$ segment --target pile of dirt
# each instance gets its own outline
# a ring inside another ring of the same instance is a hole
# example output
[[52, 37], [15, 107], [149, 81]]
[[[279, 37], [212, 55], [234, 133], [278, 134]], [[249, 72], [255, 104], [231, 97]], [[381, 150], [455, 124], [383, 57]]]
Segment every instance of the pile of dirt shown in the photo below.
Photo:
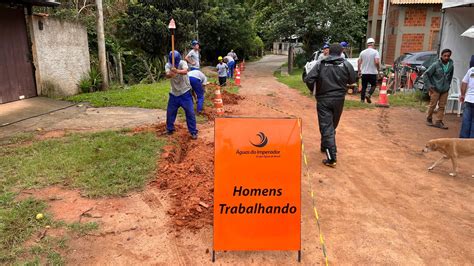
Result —
[[[147, 124], [140, 126], [136, 127], [132, 130], [132, 134], [134, 134], [144, 132], [156, 132], [157, 137], [158, 136], [161, 136], [166, 135], [166, 123], [161, 123], [157, 124]], [[180, 125], [176, 125], [176, 127], [181, 127]]]
[[226, 90], [222, 90], [221, 92], [222, 98], [224, 105], [237, 105], [241, 100], [245, 99], [245, 97], [234, 93], [227, 92]]
[[[168, 191], [172, 201], [172, 205], [167, 212], [171, 217], [176, 230], [186, 229], [197, 230], [207, 225], [211, 225], [213, 220], [213, 144], [212, 142], [205, 142], [201, 139], [196, 140], [192, 140], [184, 127], [177, 126], [174, 134], [170, 136], [170, 145], [164, 147], [159, 164], [156, 181], [154, 182], [160, 189]], [[161, 128], [158, 124], [155, 128], [159, 129]], [[158, 130], [156, 134], [161, 134]]]

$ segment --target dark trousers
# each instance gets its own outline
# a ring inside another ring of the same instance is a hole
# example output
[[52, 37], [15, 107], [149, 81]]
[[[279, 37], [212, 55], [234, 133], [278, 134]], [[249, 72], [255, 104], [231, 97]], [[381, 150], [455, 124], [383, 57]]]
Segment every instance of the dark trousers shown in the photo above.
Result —
[[462, 116], [462, 122], [460, 134], [460, 138], [474, 138], [474, 103], [466, 102], [464, 102], [465, 107]]
[[220, 87], [221, 86], [225, 86], [226, 84], [226, 77], [218, 77]]
[[343, 110], [344, 102], [344, 98], [341, 99], [337, 98], [323, 98], [321, 99], [317, 99], [317, 112], [318, 116], [319, 126], [321, 137], [321, 147], [324, 149], [328, 149], [330, 154], [333, 159], [336, 159], [336, 152], [337, 152], [335, 136], [336, 134], [336, 129], [340, 120]]
[[362, 74], [362, 78], [361, 76], [362, 81], [361, 100], [364, 101], [366, 94], [366, 90], [369, 83], [371, 86], [371, 88], [368, 94], [368, 97], [370, 97], [374, 92], [376, 88], [377, 79], [377, 75], [375, 74]]
[[198, 113], [202, 112], [203, 108], [204, 100], [204, 93], [205, 93], [200, 79], [193, 77], [189, 77], [190, 81], [190, 83], [194, 92], [196, 93], [197, 99], [197, 107], [196, 109]]
[[183, 108], [185, 112], [186, 120], [188, 131], [192, 134], [197, 134], [198, 132], [196, 125], [196, 116], [195, 118], [193, 99], [192, 100], [191, 89], [184, 94], [179, 96], [175, 96], [170, 93], [169, 98], [167, 109], [167, 114], [166, 124], [167, 130], [171, 132], [175, 130], [174, 125], [178, 111], [179, 107]]

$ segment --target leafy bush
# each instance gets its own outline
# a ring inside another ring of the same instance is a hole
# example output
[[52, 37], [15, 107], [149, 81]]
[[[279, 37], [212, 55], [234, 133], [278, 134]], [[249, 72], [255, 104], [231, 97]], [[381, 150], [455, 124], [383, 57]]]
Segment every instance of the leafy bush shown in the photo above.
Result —
[[297, 67], [299, 68], [303, 68], [306, 63], [307, 62], [305, 53], [298, 53], [300, 54], [296, 54], [295, 58], [295, 62], [294, 62]]
[[99, 71], [96, 67], [92, 67], [88, 74], [87, 74], [81, 78], [78, 84], [79, 88], [82, 93], [85, 93], [92, 92], [100, 90], [102, 83], [102, 79], [101, 75]]

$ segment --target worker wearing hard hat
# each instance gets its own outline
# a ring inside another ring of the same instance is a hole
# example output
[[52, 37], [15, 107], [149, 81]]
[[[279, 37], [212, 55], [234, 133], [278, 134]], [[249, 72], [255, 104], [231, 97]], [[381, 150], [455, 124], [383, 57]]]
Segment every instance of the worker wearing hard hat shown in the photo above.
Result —
[[216, 67], [218, 73], [219, 85], [221, 86], [225, 86], [226, 82], [228, 68], [227, 64], [223, 62], [223, 60], [222, 56], [219, 56], [218, 59], [219, 62], [217, 66]]
[[[358, 73], [361, 78], [362, 83], [361, 98], [361, 103], [367, 101], [367, 103], [371, 103], [371, 96], [374, 92], [376, 88], [377, 78], [378, 72], [380, 65], [380, 56], [378, 51], [374, 47], [375, 40], [372, 38], [367, 38], [367, 48], [360, 53], [358, 61]], [[366, 96], [366, 90], [369, 83], [371, 86], [370, 90]]]

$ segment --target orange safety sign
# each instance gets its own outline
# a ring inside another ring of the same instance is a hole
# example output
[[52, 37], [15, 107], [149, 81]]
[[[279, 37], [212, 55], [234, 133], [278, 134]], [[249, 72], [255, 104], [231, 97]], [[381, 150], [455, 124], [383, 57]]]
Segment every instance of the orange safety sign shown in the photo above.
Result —
[[247, 250], [301, 250], [301, 147], [301, 121], [297, 118], [215, 118], [215, 166], [214, 195], [214, 251]]

